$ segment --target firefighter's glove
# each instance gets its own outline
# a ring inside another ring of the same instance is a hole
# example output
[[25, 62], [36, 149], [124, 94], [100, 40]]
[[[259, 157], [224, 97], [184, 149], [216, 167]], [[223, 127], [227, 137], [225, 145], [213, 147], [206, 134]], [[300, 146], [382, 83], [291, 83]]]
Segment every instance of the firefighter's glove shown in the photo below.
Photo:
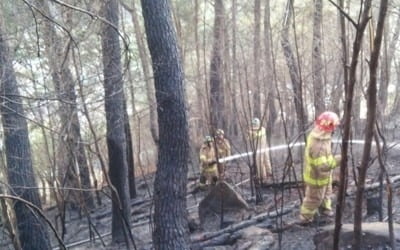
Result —
[[207, 164], [210, 166], [215, 165], [217, 162], [218, 161], [212, 161]]
[[339, 167], [341, 162], [341, 158], [342, 160], [341, 155], [336, 155], [334, 156], [336, 163], [336, 167]]

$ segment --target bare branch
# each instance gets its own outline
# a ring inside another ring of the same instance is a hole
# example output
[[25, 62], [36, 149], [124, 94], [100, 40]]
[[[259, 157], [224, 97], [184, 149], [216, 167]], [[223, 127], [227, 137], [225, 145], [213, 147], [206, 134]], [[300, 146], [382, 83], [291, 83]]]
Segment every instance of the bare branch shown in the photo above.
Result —
[[[88, 15], [93, 19], [97, 20], [97, 19], [106, 24], [109, 25], [116, 30], [118, 34], [121, 38], [124, 44], [125, 49], [127, 49], [129, 48], [129, 44], [124, 35], [123, 37], [123, 35], [116, 26], [104, 18], [94, 13], [89, 11], [70, 4], [64, 2], [59, 0], [52, 0], [53, 2], [63, 6], [77, 11]], [[22, 0], [25, 1], [27, 0]]]
[[61, 247], [61, 249], [67, 249], [63, 241], [55, 228], [52, 224], [50, 220], [46, 217], [42, 211], [43, 210], [34, 204], [26, 200], [16, 196], [3, 194], [0, 194], [0, 199], [8, 199], [15, 200], [19, 201], [23, 203], [37, 212], [46, 222], [54, 233]]
[[331, 0], [327, 0], [338, 9], [340, 13], [346, 17], [353, 25], [356, 29], [358, 27], [357, 23], [339, 6], [334, 2]]

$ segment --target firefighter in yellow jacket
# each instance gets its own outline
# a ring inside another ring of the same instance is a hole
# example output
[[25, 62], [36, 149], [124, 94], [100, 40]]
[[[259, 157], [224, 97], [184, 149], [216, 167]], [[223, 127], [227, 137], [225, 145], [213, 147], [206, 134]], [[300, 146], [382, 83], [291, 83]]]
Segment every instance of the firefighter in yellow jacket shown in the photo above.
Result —
[[201, 172], [200, 181], [200, 187], [208, 185], [206, 184], [211, 184], [215, 185], [218, 179], [218, 172], [217, 165], [216, 152], [214, 144], [214, 140], [212, 136], [206, 136], [202, 145], [200, 149], [199, 156]]
[[256, 166], [256, 174], [255, 178], [257, 183], [261, 183], [266, 181], [268, 177], [272, 175], [272, 171], [270, 161], [269, 154], [267, 150], [268, 147], [266, 133], [266, 129], [261, 125], [261, 121], [257, 118], [253, 118], [249, 132], [249, 143], [252, 151], [264, 150], [256, 154], [255, 159], [256, 163], [252, 163]]
[[[217, 129], [215, 135], [215, 143], [217, 150], [217, 157], [218, 161], [223, 158], [231, 155], [231, 147], [229, 142], [224, 136], [224, 131], [221, 129]], [[224, 179], [225, 169], [225, 163], [218, 162], [218, 171], [220, 179]]]
[[339, 119], [336, 113], [326, 111], [319, 115], [315, 122], [315, 126], [314, 127], [308, 136], [305, 151], [305, 165], [303, 175], [303, 179], [305, 183], [305, 196], [300, 211], [300, 219], [302, 223], [307, 223], [312, 222], [316, 213], [321, 209], [322, 214], [328, 216], [333, 216], [331, 201], [332, 189], [332, 170], [338, 166], [340, 162], [340, 155], [332, 155], [331, 147], [332, 139], [332, 133], [339, 123]]

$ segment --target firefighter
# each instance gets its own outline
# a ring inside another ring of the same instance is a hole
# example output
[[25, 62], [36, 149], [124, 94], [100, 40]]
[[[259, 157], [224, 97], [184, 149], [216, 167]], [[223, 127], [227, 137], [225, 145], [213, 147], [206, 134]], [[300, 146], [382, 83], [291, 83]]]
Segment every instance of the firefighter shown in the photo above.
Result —
[[[215, 143], [217, 150], [217, 158], [218, 160], [231, 155], [231, 147], [229, 142], [224, 136], [224, 131], [221, 129], [217, 129], [215, 135]], [[218, 170], [219, 178], [222, 179], [224, 178], [225, 170], [225, 163], [218, 163]]]
[[313, 221], [315, 215], [320, 208], [322, 214], [326, 216], [333, 216], [331, 201], [332, 189], [332, 170], [339, 165], [341, 157], [340, 155], [332, 155], [331, 147], [332, 139], [332, 134], [339, 123], [339, 117], [334, 112], [326, 111], [319, 115], [315, 122], [312, 130], [308, 136], [305, 151], [305, 164], [303, 176], [303, 179], [305, 183], [305, 196], [300, 211], [300, 217], [301, 223], [309, 223]]
[[214, 145], [214, 140], [212, 136], [206, 136], [202, 145], [200, 149], [199, 155], [201, 172], [200, 181], [200, 187], [204, 187], [210, 184], [211, 184], [215, 185], [218, 179], [218, 173], [216, 155], [216, 151]]
[[267, 150], [268, 146], [267, 143], [266, 130], [262, 125], [261, 127], [261, 122], [259, 118], [253, 118], [251, 122], [251, 126], [249, 130], [249, 141], [252, 152], [257, 152], [259, 149], [264, 151], [256, 153], [255, 159], [256, 163], [252, 162], [256, 166], [255, 179], [256, 184], [265, 182], [272, 174], [271, 164], [270, 163], [269, 154]]

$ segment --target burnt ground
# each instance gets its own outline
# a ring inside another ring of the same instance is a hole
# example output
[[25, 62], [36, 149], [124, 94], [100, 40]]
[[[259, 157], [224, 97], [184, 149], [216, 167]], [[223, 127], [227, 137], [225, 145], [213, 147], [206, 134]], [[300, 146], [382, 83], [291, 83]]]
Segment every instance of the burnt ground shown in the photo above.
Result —
[[[247, 200], [251, 208], [250, 217], [269, 211], [274, 212], [283, 207], [290, 207], [289, 212], [284, 215], [262, 221], [257, 225], [272, 230], [275, 243], [273, 249], [288, 249], [305, 250], [314, 249], [313, 236], [320, 231], [323, 226], [332, 222], [323, 217], [318, 217], [312, 225], [304, 226], [294, 224], [298, 218], [300, 199], [300, 195], [302, 188], [301, 184], [294, 183], [296, 178], [300, 178], [301, 166], [301, 150], [293, 150], [293, 158], [298, 160], [293, 162], [294, 170], [284, 166], [289, 162], [285, 152], [272, 152], [272, 162], [274, 174], [274, 181], [270, 181], [262, 190], [263, 201], [257, 204], [251, 193], [247, 160], [241, 159], [231, 162], [227, 165], [226, 181], [235, 186], [235, 190]], [[106, 189], [103, 194], [103, 203], [88, 215], [84, 215], [72, 212], [68, 212], [64, 242], [68, 249], [127, 249], [122, 245], [111, 245], [111, 204], [106, 194]], [[131, 226], [137, 249], [151, 249], [151, 226], [149, 214], [152, 210], [151, 191], [153, 176], [147, 176], [145, 180], [138, 181], [138, 198], [132, 201], [132, 215]], [[199, 225], [198, 212], [198, 204], [207, 191], [193, 192], [197, 184], [196, 171], [192, 172], [189, 178], [188, 191], [192, 193], [187, 196], [189, 214], [194, 235], [204, 233]], [[354, 150], [350, 159], [350, 168], [349, 185], [343, 219], [344, 223], [353, 223], [354, 193], [353, 168], [357, 167], [360, 153]], [[387, 158], [387, 171], [392, 176], [400, 175], [400, 151], [391, 150]], [[394, 184], [393, 207], [393, 218], [396, 223], [400, 223], [400, 180]], [[379, 182], [379, 165], [376, 159], [373, 164], [369, 167], [367, 180], [368, 184]], [[363, 218], [364, 222], [380, 221], [377, 211], [369, 211], [372, 213], [367, 216], [366, 202], [364, 202]], [[1, 249], [13, 249], [6, 236], [2, 235], [0, 239]], [[387, 194], [384, 188], [383, 195], [383, 219], [387, 221]], [[377, 189], [365, 192], [365, 200], [377, 197], [379, 193]], [[207, 248], [210, 249], [239, 249], [239, 246], [230, 242], [218, 248]], [[57, 212], [53, 209], [45, 212], [53, 222]], [[54, 249], [58, 249], [57, 242], [54, 237], [53, 242]], [[288, 184], [280, 185], [281, 181]], [[283, 173], [290, 173], [284, 177]], [[60, 233], [61, 228], [56, 226]]]

